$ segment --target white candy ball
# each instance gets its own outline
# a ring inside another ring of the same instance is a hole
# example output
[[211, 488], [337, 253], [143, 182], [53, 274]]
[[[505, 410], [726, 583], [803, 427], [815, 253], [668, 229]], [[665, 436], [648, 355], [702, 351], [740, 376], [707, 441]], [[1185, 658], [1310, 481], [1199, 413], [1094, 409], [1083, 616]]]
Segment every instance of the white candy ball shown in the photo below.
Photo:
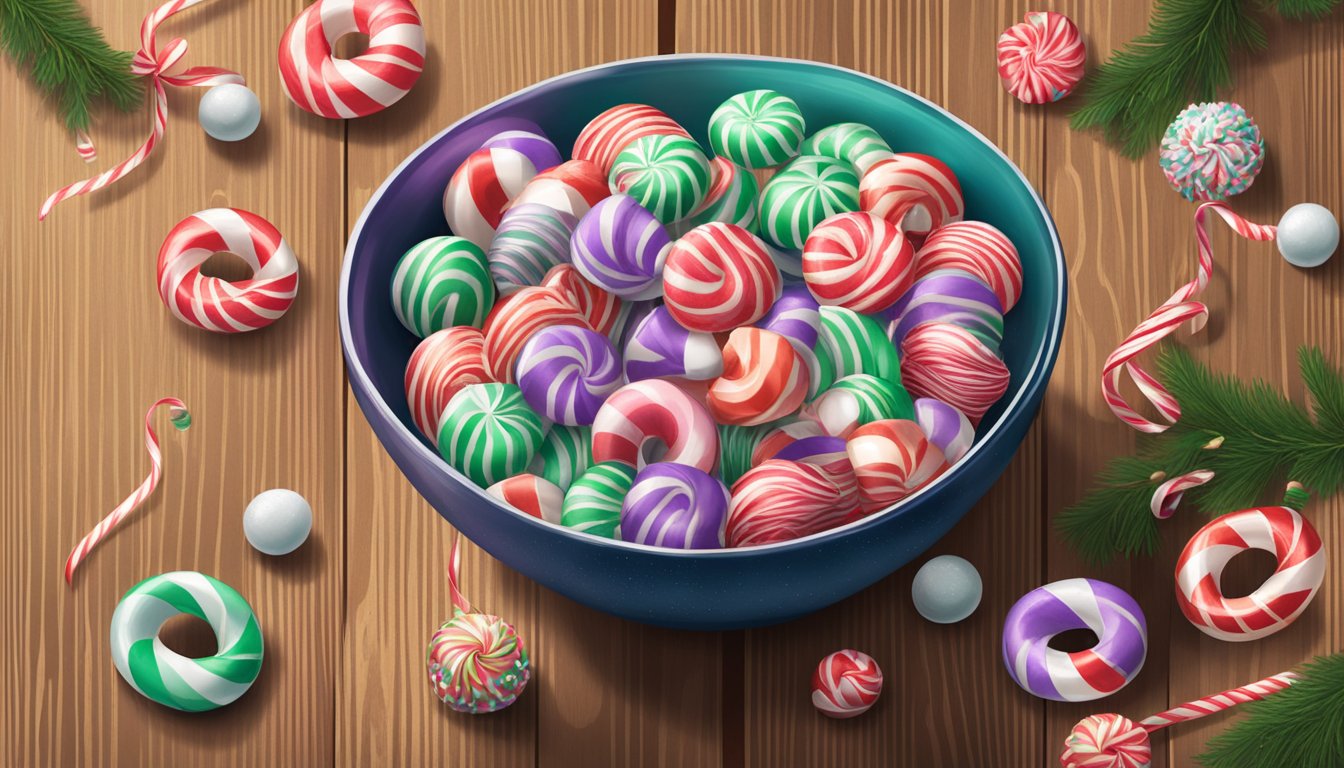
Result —
[[1305, 203], [1292, 206], [1285, 212], [1278, 225], [1276, 239], [1277, 247], [1285, 260], [1298, 267], [1316, 267], [1327, 261], [1337, 248], [1340, 237], [1339, 224], [1330, 210], [1315, 203]]
[[970, 616], [976, 609], [981, 601], [983, 589], [982, 580], [975, 567], [965, 559], [950, 555], [942, 555], [929, 560], [917, 572], [912, 585], [912, 597], [916, 610], [926, 619], [932, 622], [944, 624], [956, 623]]
[[312, 529], [312, 509], [308, 502], [298, 493], [285, 489], [272, 489], [260, 493], [248, 504], [243, 517], [244, 533], [250, 544], [260, 552], [270, 555], [283, 555], [292, 552], [306, 541]]
[[257, 95], [245, 86], [238, 84], [225, 84], [213, 87], [205, 93], [199, 104], [198, 119], [204, 131], [210, 136], [220, 141], [235, 142], [249, 137], [258, 127], [261, 116], [261, 107]]

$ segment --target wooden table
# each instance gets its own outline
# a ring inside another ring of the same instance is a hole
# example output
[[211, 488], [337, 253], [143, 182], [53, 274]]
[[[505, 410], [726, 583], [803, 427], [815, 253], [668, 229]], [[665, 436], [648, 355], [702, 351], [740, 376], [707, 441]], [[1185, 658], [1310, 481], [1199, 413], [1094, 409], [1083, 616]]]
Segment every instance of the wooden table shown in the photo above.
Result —
[[[995, 36], [1036, 4], [1013, 0], [581, 0], [421, 1], [430, 47], [426, 75], [395, 109], [347, 124], [307, 116], [285, 100], [276, 75], [276, 42], [303, 0], [214, 2], [180, 15], [166, 30], [191, 42], [189, 61], [244, 71], [265, 105], [261, 132], [238, 146], [211, 142], [193, 122], [197, 93], [174, 92], [168, 141], [147, 165], [106, 193], [64, 204], [42, 225], [34, 217], [45, 193], [86, 173], [52, 111], [8, 61], [0, 88], [0, 146], [12, 179], [0, 189], [8, 257], [3, 287], [3, 380], [12, 404], [2, 410], [0, 557], [5, 578], [0, 763], [19, 765], [699, 765], [1018, 766], [1051, 764], [1073, 722], [1094, 710], [1142, 716], [1175, 702], [1274, 673], [1344, 642], [1344, 570], [1334, 565], [1315, 604], [1291, 630], [1255, 644], [1229, 645], [1202, 636], [1175, 612], [1171, 564], [1200, 520], [1184, 511], [1165, 526], [1165, 546], [1155, 558], [1088, 569], [1054, 535], [1050, 518], [1080, 497], [1094, 471], [1133, 444], [1131, 434], [1108, 415], [1096, 389], [1105, 352], [1194, 269], [1191, 210], [1166, 187], [1153, 156], [1136, 163], [1067, 126], [1068, 106], [1023, 107], [1000, 91], [992, 58]], [[911, 566], [831, 609], [780, 627], [715, 635], [665, 631], [612, 619], [538, 587], [469, 546], [463, 576], [476, 603], [513, 620], [533, 650], [534, 679], [518, 704], [500, 715], [460, 717], [434, 701], [424, 686], [423, 651], [431, 630], [450, 612], [444, 570], [451, 530], [409, 486], [380, 448], [345, 385], [337, 328], [337, 284], [346, 233], [374, 189], [409, 151], [457, 117], [539, 79], [599, 62], [658, 53], [739, 51], [833, 62], [891, 80], [943, 104], [1001, 145], [1052, 207], [1069, 259], [1071, 298], [1065, 343], [1040, 417], [999, 485], [931, 554], [956, 553], [974, 561], [985, 579], [985, 600], [973, 618], [952, 627], [923, 622], [910, 605]], [[119, 595], [144, 576], [176, 569], [202, 569], [249, 597], [266, 630], [266, 666], [255, 688], [236, 705], [210, 715], [180, 715], [139, 698], [115, 673], [107, 649], [108, 622]], [[1243, 214], [1272, 223], [1288, 204], [1312, 200], [1343, 211], [1344, 13], [1318, 24], [1268, 22], [1271, 51], [1236, 63], [1236, 98], [1257, 117], [1270, 146], [1264, 174], [1235, 204]], [[1002, 618], [1016, 597], [1047, 580], [1081, 575], [1105, 578], [1132, 590], [1147, 611], [1152, 644], [1146, 668], [1131, 687], [1103, 703], [1049, 705], [1018, 690], [1002, 668], [998, 648]], [[173, 319], [156, 298], [153, 256], [169, 227], [194, 210], [227, 204], [263, 213], [284, 232], [302, 261], [302, 291], [293, 312], [270, 330], [234, 339], [201, 333]], [[1269, 246], [1244, 244], [1219, 230], [1212, 327], [1188, 346], [1219, 370], [1258, 376], [1300, 395], [1293, 351], [1309, 341], [1344, 361], [1340, 264], [1308, 272], [1289, 268]], [[184, 398], [196, 418], [189, 433], [164, 435], [166, 479], [156, 496], [93, 555], [71, 589], [59, 577], [67, 549], [147, 471], [138, 422], [148, 402], [171, 393]], [[828, 722], [809, 706], [807, 680], [819, 657], [842, 646], [867, 650], [885, 667], [887, 692], [872, 713], [852, 721]], [[240, 516], [251, 495], [270, 487], [295, 488], [315, 507], [315, 535], [298, 554], [273, 560], [248, 548]], [[1149, 4], [1074, 0], [1044, 4], [1073, 16], [1087, 37], [1091, 64], [1144, 29]], [[85, 2], [114, 45], [133, 49], [145, 0]], [[1219, 717], [1157, 739], [1157, 765], [1185, 765], [1228, 720]], [[96, 127], [105, 165], [127, 154], [148, 130], [148, 115], [109, 116]], [[1309, 510], [1332, 552], [1344, 551], [1339, 501], [1315, 501]]]

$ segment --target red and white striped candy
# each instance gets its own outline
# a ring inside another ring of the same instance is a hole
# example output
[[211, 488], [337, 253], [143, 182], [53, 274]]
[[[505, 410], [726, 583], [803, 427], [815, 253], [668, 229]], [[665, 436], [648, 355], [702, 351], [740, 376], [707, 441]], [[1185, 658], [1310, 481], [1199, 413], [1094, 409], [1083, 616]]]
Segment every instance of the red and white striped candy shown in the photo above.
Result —
[[[276, 228], [260, 216], [240, 209], [216, 208], [198, 212], [179, 222], [168, 234], [158, 254], [157, 277], [160, 297], [165, 305], [182, 321], [205, 330], [222, 333], [246, 332], [266, 327], [285, 314], [293, 303], [298, 289], [298, 264], [294, 253]], [[201, 274], [199, 267], [214, 254], [228, 251], [243, 259], [254, 271], [250, 279], [231, 282]]]
[[849, 436], [846, 448], [857, 479], [860, 498], [864, 512], [870, 514], [898, 501], [933, 481], [949, 467], [942, 451], [931, 442], [915, 422], [903, 419], [885, 419], [860, 426]]
[[1086, 51], [1078, 29], [1068, 17], [1056, 12], [1035, 11], [1027, 13], [1024, 21], [1005, 30], [999, 38], [996, 47], [998, 72], [1004, 89], [1024, 103], [1033, 104], [1049, 103], [1067, 96], [1083, 77]]
[[646, 379], [626, 384], [608, 397], [597, 413], [592, 426], [592, 455], [594, 463], [616, 461], [639, 469], [658, 461], [686, 464], [711, 473], [717, 470], [719, 451], [718, 429], [705, 407], [676, 385], [661, 379]]
[[560, 525], [564, 493], [560, 488], [550, 481], [536, 475], [524, 473], [499, 481], [485, 490], [488, 494], [525, 513], [553, 524]]
[[515, 366], [520, 350], [536, 331], [553, 325], [573, 325], [590, 329], [584, 314], [563, 295], [552, 288], [530, 285], [510, 295], [495, 305], [483, 324], [485, 363], [495, 382], [516, 383]]
[[[1176, 564], [1176, 596], [1178, 605], [1189, 620], [1204, 633], [1221, 640], [1238, 642], [1255, 640], [1274, 634], [1294, 621], [1305, 609], [1322, 583], [1326, 567], [1326, 557], [1318, 532], [1296, 511], [1287, 507], [1259, 507], [1227, 514], [1207, 524], [1188, 542]], [[1274, 554], [1278, 563], [1275, 572], [1257, 589], [1245, 597], [1226, 598], [1221, 591], [1222, 574], [1230, 559], [1248, 549], [1260, 549]]]
[[964, 413], [973, 424], [978, 424], [986, 411], [1004, 395], [1009, 385], [1010, 375], [1008, 368], [981, 340], [960, 326], [948, 323], [935, 322], [923, 324], [911, 330], [901, 344], [901, 372], [903, 385], [914, 397], [931, 397], [946, 402]]
[[937, 158], [917, 153], [898, 153], [889, 158], [878, 161], [860, 179], [860, 208], [894, 223], [910, 234], [923, 234], [949, 223], [961, 221], [965, 212], [959, 181], [949, 167]]
[[802, 255], [803, 277], [810, 291], [820, 304], [844, 307], [862, 313], [874, 313], [887, 309], [903, 295], [912, 283], [915, 262], [913, 246], [897, 225], [868, 212], [852, 212], [832, 216], [813, 229], [805, 243]]
[[640, 137], [655, 135], [672, 135], [690, 137], [689, 133], [678, 123], [660, 110], [652, 106], [640, 104], [623, 104], [611, 108], [594, 117], [580, 133], [575, 142], [572, 155], [575, 159], [591, 161], [600, 168], [604, 177], [609, 174], [617, 155]]
[[582, 313], [593, 330], [609, 336], [627, 310], [621, 298], [591, 283], [570, 263], [553, 266], [542, 280], [542, 285], [557, 291]]
[[963, 221], [947, 224], [932, 232], [917, 253], [915, 280], [942, 269], [957, 269], [970, 273], [985, 282], [995, 293], [1005, 313], [1012, 309], [1021, 294], [1023, 282], [1022, 266], [1016, 247], [1001, 231], [986, 223], [975, 221]]
[[500, 148], [475, 150], [456, 170], [444, 192], [443, 207], [445, 218], [453, 234], [466, 238], [485, 250], [489, 248], [505, 211], [536, 174], [533, 163], [524, 155], [514, 149]]
[[[329, 118], [356, 118], [376, 113], [400, 100], [418, 80], [424, 66], [425, 40], [421, 20], [413, 4], [407, 0], [319, 0], [300, 12], [284, 33], [279, 47], [279, 67], [284, 91], [294, 103], [313, 114]], [[369, 45], [363, 53], [350, 59], [334, 58], [331, 48], [339, 38], [352, 33], [368, 35]]]
[[770, 459], [748, 470], [732, 486], [732, 499], [725, 534], [726, 545], [730, 547], [751, 546], [791, 540], [839, 526], [848, 520], [859, 506], [856, 487], [851, 479], [835, 475], [813, 464], [775, 459]]
[[797, 411], [807, 394], [810, 378], [807, 367], [787, 338], [771, 331], [750, 327], [741, 327], [732, 331], [723, 349], [723, 374], [712, 382], [707, 393], [706, 404], [712, 414], [720, 424], [751, 426], [777, 420]]
[[782, 290], [782, 279], [768, 249], [760, 239], [741, 227], [721, 222], [712, 222], [694, 228], [675, 242], [667, 255], [663, 271], [664, 299], [669, 312], [684, 327], [693, 331], [712, 332], [727, 331], [756, 321], [767, 313]]
[[510, 207], [533, 203], [539, 204], [573, 215], [576, 219], [581, 218], [598, 202], [611, 194], [606, 177], [593, 163], [583, 160], [570, 160], [534, 176], [512, 202]]
[[814, 674], [812, 682], [812, 704], [825, 716], [839, 719], [855, 717], [865, 712], [874, 705], [882, 692], [883, 675], [877, 663], [868, 655], [852, 649], [846, 649], [830, 654], [823, 658]]
[[439, 418], [447, 404], [458, 391], [467, 385], [495, 381], [484, 364], [484, 337], [478, 329], [468, 326], [456, 326], [435, 332], [421, 341], [412, 354], [405, 373], [404, 386], [413, 421], [425, 436], [437, 443]]

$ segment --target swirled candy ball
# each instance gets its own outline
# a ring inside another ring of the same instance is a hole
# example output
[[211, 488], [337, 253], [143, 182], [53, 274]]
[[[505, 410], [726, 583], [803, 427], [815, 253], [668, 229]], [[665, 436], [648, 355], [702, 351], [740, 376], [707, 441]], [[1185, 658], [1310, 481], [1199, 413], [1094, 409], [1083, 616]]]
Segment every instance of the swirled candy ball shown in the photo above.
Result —
[[861, 313], [879, 312], [893, 305], [910, 287], [914, 271], [914, 247], [895, 224], [867, 212], [853, 212], [830, 217], [813, 229], [804, 246], [802, 259], [803, 275], [807, 286], [821, 304], [845, 307]]
[[863, 124], [850, 122], [828, 126], [818, 131], [804, 141], [799, 150], [800, 155], [819, 155], [846, 161], [851, 164], [860, 177], [874, 164], [895, 154], [887, 143], [873, 128]]
[[513, 199], [519, 195], [536, 174], [535, 168], [526, 156], [515, 150], [501, 147], [494, 149], [480, 149], [469, 155], [452, 176], [443, 196], [443, 210], [449, 227], [456, 235], [466, 238], [482, 248], [489, 246], [504, 213]]
[[822, 659], [813, 675], [811, 699], [814, 707], [825, 716], [837, 719], [843, 719], [855, 717], [869, 710], [881, 695], [883, 684], [883, 674], [876, 661], [866, 654], [852, 649], [847, 649], [830, 654]]
[[730, 500], [728, 489], [718, 480], [703, 470], [680, 463], [660, 462], [650, 464], [639, 471], [623, 503], [620, 516], [619, 537], [624, 541], [678, 549], [714, 549], [724, 547], [724, 533]]
[[983, 585], [979, 573], [971, 563], [963, 558], [950, 555], [942, 555], [931, 559], [922, 565], [914, 577], [911, 590], [914, 607], [921, 616], [934, 623], [947, 624], [959, 622], [969, 617], [979, 605], [983, 594]]
[[507, 148], [520, 152], [528, 158], [539, 173], [562, 164], [563, 159], [559, 151], [551, 140], [542, 133], [539, 127], [534, 130], [525, 130], [519, 129], [500, 132], [487, 139], [482, 145], [481, 149]]
[[529, 515], [553, 524], [560, 525], [561, 510], [564, 493], [558, 486], [546, 479], [529, 473], [525, 473], [498, 481], [485, 490], [489, 495]]
[[902, 343], [901, 370], [904, 384], [909, 392], [918, 397], [931, 397], [949, 403], [966, 415], [973, 425], [977, 424], [987, 410], [1003, 396], [1009, 386], [1010, 374], [1002, 360], [977, 337], [959, 326], [936, 322], [917, 326], [906, 337]]
[[902, 381], [900, 356], [878, 323], [874, 319], [845, 308], [824, 306], [820, 308], [821, 323], [818, 340], [815, 350], [818, 366], [812, 392], [820, 393], [830, 388], [835, 381], [859, 373], [870, 374], [898, 384]]
[[521, 639], [512, 625], [495, 615], [457, 610], [454, 615], [433, 634], [426, 653], [426, 663], [430, 683], [436, 696], [456, 712], [475, 714], [496, 711], [510, 706], [523, 691], [530, 677], [530, 663], [528, 654]]
[[479, 247], [465, 238], [453, 236], [439, 236], [422, 241], [404, 254], [394, 269], [391, 292], [394, 311], [404, 327], [421, 338], [447, 327], [465, 325], [479, 327], [494, 304], [495, 288], [489, 273], [485, 256]]
[[638, 139], [617, 155], [609, 176], [612, 191], [629, 195], [646, 208], [661, 222], [670, 223], [686, 217], [703, 202], [710, 186], [710, 167], [708, 158], [694, 140], [684, 136], [668, 135], [653, 135]]
[[738, 479], [732, 488], [732, 500], [725, 537], [729, 547], [751, 546], [791, 540], [842, 525], [856, 510], [858, 499], [853, 485], [844, 486], [822, 468], [811, 464], [771, 459], [749, 470]]
[[759, 205], [759, 226], [762, 233], [777, 245], [786, 248], [801, 249], [814, 228], [830, 216], [859, 210], [859, 179], [848, 162], [825, 156], [800, 156], [778, 171], [764, 186]]
[[954, 463], [961, 459], [972, 447], [975, 436], [974, 428], [967, 417], [955, 407], [934, 398], [919, 398], [914, 401], [915, 420], [933, 444], [942, 450], [949, 463]]
[[610, 194], [605, 174], [591, 162], [577, 159], [568, 161], [536, 175], [512, 201], [511, 207], [519, 207], [530, 204], [541, 204], [581, 219], [595, 204]]
[[948, 269], [962, 270], [978, 278], [993, 290], [1005, 314], [1012, 309], [1022, 292], [1023, 282], [1022, 266], [1016, 247], [1002, 232], [988, 224], [976, 221], [962, 221], [947, 224], [931, 233], [917, 254], [915, 279], [918, 280], [937, 271]]
[[1167, 129], [1161, 142], [1159, 160], [1164, 174], [1170, 185], [1186, 199], [1192, 201], [1222, 200], [1241, 193], [1251, 186], [1262, 167], [1264, 146], [1259, 128], [1240, 105], [1227, 102], [1192, 104], [1180, 113]]
[[863, 425], [852, 432], [847, 443], [847, 450], [857, 478], [860, 498], [864, 512], [871, 514], [892, 504], [930, 483], [945, 471], [948, 465], [942, 452], [930, 442], [916, 423], [908, 420], [882, 420]]
[[554, 484], [563, 491], [567, 491], [575, 479], [584, 473], [592, 463], [591, 446], [591, 431], [589, 427], [555, 424], [547, 432], [533, 460], [528, 467], [528, 472], [543, 478]]
[[916, 153], [899, 153], [876, 163], [864, 173], [859, 186], [860, 208], [897, 224], [908, 234], [925, 234], [946, 224], [961, 221], [964, 215], [964, 204], [958, 179], [947, 165], [935, 157]]
[[498, 481], [525, 471], [543, 440], [545, 430], [541, 418], [528, 406], [516, 384], [483, 383], [466, 386], [451, 399], [441, 416], [438, 443], [439, 452], [446, 462], [484, 489]]
[[782, 286], [782, 279], [764, 244], [753, 234], [735, 225], [713, 222], [695, 228], [674, 243], [667, 257], [663, 273], [663, 291], [667, 309], [680, 324], [691, 330], [706, 332], [726, 331], [754, 322], [764, 315], [774, 303]]
[[657, 461], [684, 463], [710, 473], [717, 466], [719, 449], [717, 430], [713, 419], [703, 405], [677, 386], [660, 378], [628, 383], [611, 395], [598, 412], [593, 425], [593, 456], [596, 461], [617, 461], [639, 468]]
[[1056, 101], [1068, 95], [1083, 77], [1086, 52], [1084, 44], [1077, 28], [1071, 19], [1057, 12], [1034, 11], [1026, 14], [1024, 21], [1009, 28], [1000, 35], [996, 48], [998, 72], [1004, 89], [1024, 103], [1038, 104]]
[[603, 462], [594, 465], [575, 480], [565, 496], [561, 516], [561, 524], [566, 527], [605, 538], [618, 538], [622, 505], [634, 482], [636, 471], [633, 467], [617, 462]]
[[465, 386], [494, 380], [484, 364], [484, 337], [478, 329], [468, 326], [456, 326], [433, 333], [420, 342], [412, 354], [407, 366], [404, 378], [404, 386], [412, 418], [422, 433], [432, 440], [437, 438], [440, 416], [450, 399]]
[[616, 194], [600, 202], [579, 221], [571, 240], [571, 257], [574, 265], [587, 280], [608, 291], [629, 300], [643, 300], [658, 297], [662, 292], [661, 276], [672, 241], [657, 218], [632, 197], [622, 194]]
[[997, 296], [984, 282], [970, 273], [955, 269], [945, 269], [930, 273], [915, 281], [908, 291], [883, 316], [887, 324], [887, 333], [893, 344], [899, 346], [913, 328], [928, 322], [945, 322], [960, 326], [976, 336], [991, 350], [998, 350], [1003, 340], [1003, 314]]
[[723, 375], [711, 383], [706, 400], [710, 413], [722, 424], [757, 425], [777, 420], [796, 411], [803, 402], [808, 391], [809, 373], [789, 341], [779, 334], [757, 328], [743, 327], [732, 331], [723, 349], [724, 360]]
[[525, 399], [533, 409], [551, 421], [570, 426], [591, 424], [600, 406], [622, 383], [620, 362], [609, 340], [601, 334], [586, 328], [562, 325], [542, 329], [534, 333], [519, 352], [516, 369], [516, 379]]
[[623, 363], [626, 380], [632, 382], [646, 379], [671, 377], [693, 380], [708, 380], [720, 376], [723, 371], [723, 354], [715, 338], [710, 334], [688, 330], [675, 320], [665, 306], [658, 306], [648, 313], [631, 334], [625, 348]]
[[760, 169], [778, 166], [798, 154], [798, 148], [805, 135], [805, 119], [796, 102], [784, 95], [772, 90], [755, 90], [737, 94], [724, 102], [711, 114], [708, 127], [710, 144], [715, 153], [749, 169]]
[[685, 218], [668, 226], [674, 237], [679, 237], [697, 226], [712, 222], [721, 222], [735, 225], [751, 231], [756, 230], [758, 185], [754, 175], [723, 157], [711, 158], [711, 185], [703, 201]]
[[610, 335], [627, 311], [627, 307], [622, 299], [590, 282], [571, 264], [561, 264], [552, 268], [542, 280], [542, 286], [556, 291], [565, 300], [580, 311], [591, 328], [601, 334]]
[[829, 435], [847, 439], [861, 425], [885, 419], [913, 419], [915, 412], [910, 396], [902, 386], [869, 374], [855, 374], [838, 380], [810, 405], [806, 414], [815, 418]]
[[537, 331], [547, 327], [565, 325], [588, 327], [584, 314], [556, 290], [545, 287], [527, 287], [505, 298], [487, 317], [483, 327], [485, 360], [494, 379], [501, 382], [516, 383], [516, 363], [523, 346]]
[[1316, 267], [1326, 262], [1334, 254], [1340, 239], [1340, 227], [1332, 212], [1324, 207], [1311, 202], [1291, 206], [1284, 214], [1277, 225], [1276, 245], [1285, 260], [1297, 267]]
[[511, 208], [503, 215], [486, 255], [491, 275], [499, 295], [506, 296], [524, 287], [539, 285], [551, 268], [569, 261], [570, 238], [578, 220], [573, 215], [539, 204], [531, 203]]

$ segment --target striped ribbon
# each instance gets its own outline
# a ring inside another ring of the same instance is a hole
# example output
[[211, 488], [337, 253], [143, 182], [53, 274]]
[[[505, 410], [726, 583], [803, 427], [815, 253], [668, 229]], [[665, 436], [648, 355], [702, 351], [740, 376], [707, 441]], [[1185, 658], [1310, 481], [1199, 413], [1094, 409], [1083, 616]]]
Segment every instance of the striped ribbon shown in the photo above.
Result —
[[[131, 66], [133, 74], [150, 78], [154, 92], [155, 107], [153, 128], [148, 138], [130, 157], [101, 174], [59, 189], [48, 197], [40, 209], [39, 220], [45, 219], [57, 204], [67, 199], [99, 190], [121, 179], [145, 161], [164, 136], [168, 112], [165, 86], [211, 86], [223, 84], [245, 84], [244, 78], [235, 72], [217, 67], [190, 67], [178, 73], [169, 73], [187, 53], [188, 45], [182, 38], [173, 38], [161, 49], [156, 46], [156, 35], [159, 25], [180, 11], [206, 0], [172, 0], [158, 7], [145, 18], [141, 26], [141, 48], [134, 56]], [[90, 162], [96, 155], [96, 151], [86, 135], [79, 134], [77, 138], [77, 149], [81, 157]]]
[[1181, 500], [1185, 491], [1204, 484], [1211, 480], [1215, 473], [1209, 470], [1196, 470], [1168, 480], [1160, 485], [1154, 492], [1150, 504], [1151, 511], [1158, 519], [1166, 519], [1173, 515]]
[[1102, 390], [1105, 401], [1116, 416], [1139, 432], [1158, 433], [1166, 430], [1168, 425], [1153, 422], [1133, 410], [1120, 392], [1121, 373], [1126, 371], [1148, 401], [1152, 403], [1167, 422], [1174, 423], [1180, 416], [1179, 402], [1134, 359], [1172, 333], [1182, 324], [1189, 321], [1192, 333], [1202, 330], [1207, 320], [1209, 309], [1195, 298], [1209, 285], [1213, 270], [1212, 247], [1206, 225], [1206, 214], [1211, 211], [1216, 214], [1241, 237], [1258, 241], [1272, 240], [1277, 232], [1274, 226], [1252, 223], [1242, 218], [1221, 202], [1206, 202], [1197, 207], [1194, 217], [1198, 247], [1198, 273], [1195, 279], [1180, 288], [1133, 330], [1106, 360], [1102, 375]]
[[468, 600], [464, 597], [459, 588], [460, 576], [460, 563], [461, 559], [459, 534], [454, 533], [448, 573], [450, 593], [455, 611], [460, 611], [468, 614], [473, 613], [472, 607]]
[[1150, 733], [1175, 724], [1200, 718], [1223, 711], [1240, 704], [1260, 700], [1286, 689], [1299, 680], [1300, 676], [1292, 672], [1284, 672], [1241, 687], [1191, 701], [1142, 720], [1139, 725]]

